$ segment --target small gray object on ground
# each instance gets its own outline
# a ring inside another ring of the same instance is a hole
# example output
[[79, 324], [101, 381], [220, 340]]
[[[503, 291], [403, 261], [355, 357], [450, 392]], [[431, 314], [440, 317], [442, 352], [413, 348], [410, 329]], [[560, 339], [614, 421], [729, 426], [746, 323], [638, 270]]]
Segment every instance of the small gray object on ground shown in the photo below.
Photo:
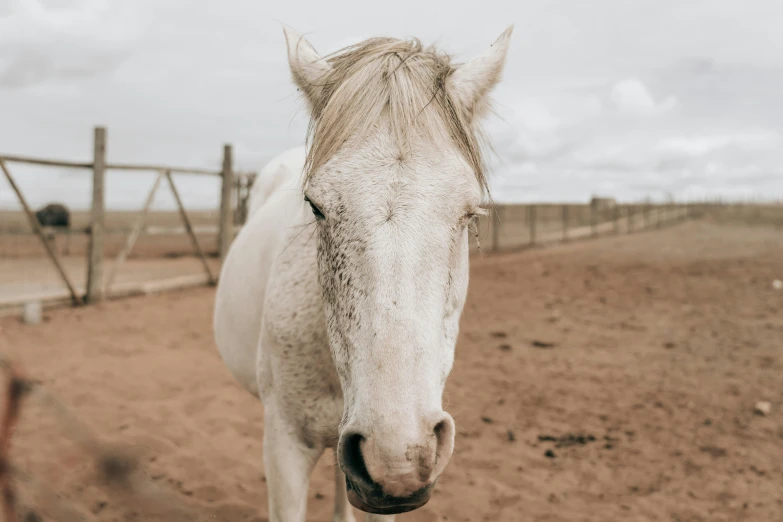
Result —
[[760, 401], [756, 403], [754, 410], [756, 414], [766, 416], [771, 413], [772, 406], [770, 402], [766, 401]]
[[25, 303], [23, 310], [23, 321], [27, 324], [39, 324], [42, 319], [42, 303], [39, 301], [34, 301], [32, 302]]

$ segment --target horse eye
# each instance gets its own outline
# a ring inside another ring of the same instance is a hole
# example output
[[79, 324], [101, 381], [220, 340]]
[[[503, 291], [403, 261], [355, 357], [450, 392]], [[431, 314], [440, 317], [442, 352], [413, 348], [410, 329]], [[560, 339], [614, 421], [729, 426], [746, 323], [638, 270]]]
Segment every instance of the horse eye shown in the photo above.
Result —
[[326, 219], [324, 215], [321, 211], [309, 198], [305, 197], [305, 201], [308, 203], [311, 208], [312, 213], [313, 213], [316, 218], [316, 219], [321, 220]]
[[464, 214], [461, 221], [463, 225], [468, 225], [478, 219], [479, 215], [479, 214], [472, 212], [471, 212]]
[[479, 219], [483, 216], [487, 215], [487, 213], [484, 209], [478, 208], [479, 209], [474, 209], [467, 212], [462, 216], [461, 221], [462, 226], [467, 226], [472, 224], [478, 226]]

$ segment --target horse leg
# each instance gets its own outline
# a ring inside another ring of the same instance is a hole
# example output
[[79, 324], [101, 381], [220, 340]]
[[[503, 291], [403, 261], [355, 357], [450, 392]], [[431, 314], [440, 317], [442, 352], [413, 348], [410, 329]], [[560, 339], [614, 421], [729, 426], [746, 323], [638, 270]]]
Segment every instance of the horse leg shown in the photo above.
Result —
[[365, 522], [394, 522], [395, 515], [383, 515], [367, 513], [365, 517]]
[[310, 475], [323, 450], [319, 447], [309, 447], [296, 436], [288, 423], [271, 409], [265, 414], [264, 439], [263, 443], [264, 463], [267, 480], [269, 507], [269, 522], [305, 522]]
[[335, 507], [334, 511], [333, 522], [355, 522], [355, 518], [353, 514], [352, 507], [348, 500], [345, 476], [340, 467], [339, 464], [335, 464]]

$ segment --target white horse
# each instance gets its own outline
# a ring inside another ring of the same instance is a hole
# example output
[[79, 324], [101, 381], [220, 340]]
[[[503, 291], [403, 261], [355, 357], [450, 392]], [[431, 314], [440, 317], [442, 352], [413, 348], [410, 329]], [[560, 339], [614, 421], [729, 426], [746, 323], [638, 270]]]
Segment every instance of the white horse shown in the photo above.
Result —
[[237, 381], [264, 404], [264, 459], [269, 495], [269, 521], [304, 521], [310, 473], [325, 448], [334, 448], [338, 460], [334, 521], [353, 521], [350, 504], [365, 512], [369, 521], [424, 506], [452, 454], [456, 424], [442, 408], [443, 390], [453, 362], [458, 326], [468, 287], [469, 226], [481, 209], [487, 186], [477, 127], [490, 91], [501, 78], [511, 34], [510, 26], [487, 51], [463, 65], [452, 64], [448, 56], [417, 42], [383, 38], [370, 39], [323, 59], [301, 36], [286, 28], [288, 59], [294, 82], [307, 100], [311, 116], [308, 149], [292, 149], [271, 162], [258, 177], [251, 196], [251, 215], [232, 245], [221, 271], [214, 314], [215, 337], [223, 360]]

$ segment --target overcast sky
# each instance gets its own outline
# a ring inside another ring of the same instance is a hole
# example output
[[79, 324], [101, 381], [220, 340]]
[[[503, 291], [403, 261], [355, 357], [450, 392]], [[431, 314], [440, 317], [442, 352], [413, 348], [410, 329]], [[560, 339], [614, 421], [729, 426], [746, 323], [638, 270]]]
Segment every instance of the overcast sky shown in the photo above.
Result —
[[[0, 153], [82, 160], [90, 158], [92, 126], [108, 126], [110, 160], [218, 167], [223, 142], [233, 143], [239, 168], [258, 169], [276, 153], [303, 142], [307, 116], [290, 80], [281, 23], [288, 24], [306, 35], [323, 54], [370, 36], [418, 37], [466, 60], [485, 49], [509, 24], [516, 24], [503, 82], [494, 93], [499, 116], [487, 122], [498, 154], [493, 174], [494, 197], [499, 201], [586, 200], [593, 192], [625, 198], [662, 197], [669, 193], [681, 198], [720, 194], [737, 197], [783, 195], [783, 6], [782, 0], [529, 0], [522, 1], [404, 0], [382, 3], [347, 0], [286, 2], [262, 0], [0, 0]], [[34, 205], [57, 199], [85, 207], [90, 193], [86, 175], [51, 170], [13, 169]], [[142, 203], [151, 177], [114, 172], [109, 179], [109, 207], [130, 207]], [[212, 183], [190, 178], [182, 181], [185, 199], [195, 205], [213, 205], [218, 199]], [[0, 206], [14, 206], [8, 186], [0, 182]]]

